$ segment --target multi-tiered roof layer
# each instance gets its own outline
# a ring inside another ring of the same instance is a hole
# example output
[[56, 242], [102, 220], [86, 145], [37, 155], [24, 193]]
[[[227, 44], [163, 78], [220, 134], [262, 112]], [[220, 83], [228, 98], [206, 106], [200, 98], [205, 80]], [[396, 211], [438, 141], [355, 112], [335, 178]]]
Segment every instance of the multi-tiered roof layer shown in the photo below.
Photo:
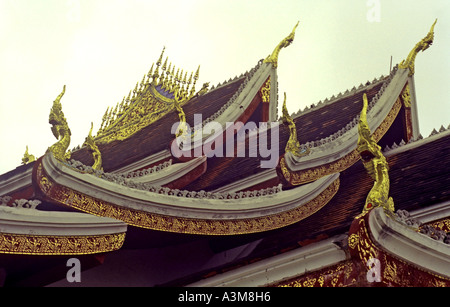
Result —
[[[104, 114], [101, 127], [95, 136], [90, 133], [82, 147], [69, 151], [70, 130], [64, 120], [62, 93], [55, 101], [50, 121], [59, 141], [35, 162], [28, 154], [23, 161], [28, 163], [0, 176], [1, 215], [0, 220], [0, 257], [7, 272], [4, 285], [46, 284], [59, 279], [54, 272], [63, 270], [61, 257], [80, 254], [95, 272], [109, 272], [115, 270], [97, 259], [99, 254], [113, 257], [119, 263], [143, 261], [148, 250], [157, 246], [179, 250], [205, 244], [212, 255], [206, 265], [194, 264], [182, 272], [172, 272], [163, 279], [148, 281], [146, 285], [304, 285], [329, 286], [364, 285], [366, 252], [381, 259], [385, 278], [378, 285], [403, 285], [407, 268], [411, 267], [420, 285], [450, 285], [450, 272], [440, 269], [450, 262], [448, 239], [449, 221], [448, 199], [450, 182], [448, 175], [449, 130], [445, 129], [425, 139], [419, 134], [414, 79], [414, 60], [418, 51], [427, 49], [432, 43], [434, 26], [404, 61], [385, 76], [379, 77], [290, 115], [284, 106], [279, 120], [277, 68], [279, 52], [293, 43], [296, 27], [275, 49], [272, 54], [245, 73], [209, 89], [207, 83], [197, 92], [195, 88], [199, 74], [181, 72], [161, 56], [149, 72], [128, 96]], [[414, 230], [405, 226], [405, 214], [398, 210], [396, 219], [382, 198], [373, 196], [379, 184], [393, 198], [396, 209], [411, 211], [423, 223]], [[255, 153], [253, 138], [265, 132], [275, 163], [270, 167], [262, 167], [269, 157]], [[367, 125], [373, 144], [386, 150], [374, 153], [360, 148], [362, 121]], [[382, 163], [384, 175], [389, 172], [390, 181], [381, 183], [379, 176], [368, 177]], [[191, 148], [179, 146], [179, 138], [200, 141]], [[441, 243], [419, 233], [435, 233], [441, 234]], [[170, 259], [147, 260], [156, 265], [170, 265]], [[226, 123], [243, 125], [243, 130], [230, 130]], [[238, 142], [245, 145], [245, 153], [236, 154]], [[401, 241], [404, 248], [393, 251], [392, 246]], [[240, 250], [233, 258], [221, 254]], [[404, 256], [411, 252], [420, 253], [421, 257]], [[36, 277], [48, 276], [45, 281], [36, 282]], [[230, 155], [226, 150], [230, 144], [234, 145]], [[206, 129], [213, 123], [220, 129]], [[363, 102], [368, 101], [362, 118]], [[376, 199], [377, 203], [368, 203], [368, 199]]]

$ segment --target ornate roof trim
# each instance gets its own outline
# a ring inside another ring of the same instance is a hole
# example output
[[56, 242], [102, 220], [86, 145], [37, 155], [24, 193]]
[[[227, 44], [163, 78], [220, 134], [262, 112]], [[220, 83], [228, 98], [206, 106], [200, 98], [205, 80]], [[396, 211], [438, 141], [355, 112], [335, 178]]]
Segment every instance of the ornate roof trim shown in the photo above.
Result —
[[280, 52], [282, 48], [285, 48], [289, 46], [293, 41], [295, 37], [295, 31], [299, 24], [299, 22], [297, 22], [290, 34], [286, 37], [276, 46], [271, 55], [268, 56], [264, 61], [264, 63], [270, 63], [275, 68], [277, 68], [278, 64], [278, 57]]
[[[357, 145], [359, 114], [348, 124], [339, 131], [331, 136], [315, 142], [308, 142], [300, 146], [311, 148], [309, 155], [302, 157], [297, 157], [287, 152], [280, 161], [279, 172], [284, 179], [291, 185], [297, 185], [312, 181], [325, 175], [344, 170], [358, 161], [359, 157], [355, 150]], [[386, 132], [395, 119], [402, 105], [399, 96], [408, 78], [404, 70], [399, 71], [395, 69], [389, 78], [385, 80], [383, 85], [379, 92], [370, 102], [368, 108], [369, 111], [367, 116], [370, 120], [370, 128], [374, 133], [375, 140], [378, 141]]]
[[46, 155], [36, 163], [33, 179], [36, 188], [53, 201], [96, 215], [110, 217], [122, 220], [131, 225], [155, 230], [184, 233], [211, 235], [227, 235], [259, 232], [283, 227], [301, 220], [313, 214], [328, 203], [338, 190], [339, 186], [339, 174], [325, 177], [309, 185], [285, 191], [266, 189], [262, 191], [217, 194], [202, 192], [186, 192], [185, 196], [181, 190], [165, 188], [160, 188], [154, 192], [141, 190], [105, 180], [89, 174], [81, 174], [56, 161], [51, 155]]
[[[154, 64], [148, 74], [144, 76], [141, 82], [137, 82], [135, 89], [129, 93], [127, 98], [123, 98], [122, 102], [113, 107], [107, 109], [103, 117], [101, 127], [94, 138], [97, 144], [104, 144], [119, 140], [123, 140], [128, 138], [134, 134], [157, 120], [174, 109], [173, 103], [176, 95], [180, 98], [180, 102], [184, 104], [189, 100], [194, 97], [196, 83], [199, 77], [199, 66], [195, 74], [192, 72], [188, 80], [188, 73], [178, 69], [175, 74], [175, 67], [170, 63], [167, 68], [168, 57], [165, 61], [160, 72], [160, 68], [165, 48], [164, 48], [156, 64], [155, 70], [153, 70]], [[201, 95], [206, 91], [205, 87], [195, 95]]]
[[[271, 65], [263, 63], [261, 59], [254, 68], [247, 73], [245, 79], [239, 88], [227, 102], [215, 113], [206, 119], [201, 122], [203, 123], [191, 127], [191, 135], [194, 135], [197, 131], [202, 129], [210, 122], [214, 121], [220, 123], [224, 131], [226, 130], [225, 124], [228, 122], [234, 122], [238, 121], [250, 105], [255, 97], [259, 94], [261, 88], [267, 81], [268, 77], [270, 77], [271, 86], [270, 95], [270, 103], [272, 107], [271, 113], [269, 116], [269, 120], [274, 117], [273, 106], [277, 105], [277, 101], [273, 99], [277, 96], [277, 86], [273, 86], [276, 84], [276, 76]], [[216, 135], [214, 130], [214, 133], [202, 133], [202, 140], [197, 140], [189, 150], [191, 151], [195, 151], [196, 146], [203, 146], [205, 141], [213, 142], [212, 136]], [[191, 156], [180, 150], [179, 155], [182, 156]], [[223, 137], [222, 135], [215, 137]]]
[[346, 260], [347, 256], [339, 243], [347, 241], [347, 235], [337, 235], [337, 236], [290, 251], [240, 267], [231, 270], [187, 285], [189, 287], [260, 287], [272, 285], [302, 274], [320, 269], [327, 266], [331, 266]]
[[149, 184], [155, 186], [163, 186], [172, 182], [186, 175], [199, 166], [206, 163], [206, 156], [202, 156], [183, 163], [172, 164], [171, 159], [157, 165], [132, 172], [118, 173], [106, 173], [94, 169], [93, 167], [87, 166], [78, 161], [72, 160], [68, 162], [68, 166], [73, 167], [71, 168], [86, 174], [93, 174], [102, 178], [109, 180], [121, 181], [122, 180], [129, 180], [137, 184]]
[[14, 207], [7, 206], [4, 196], [0, 205], [0, 253], [13, 254], [44, 255], [76, 255], [100, 253], [107, 252], [119, 249], [123, 244], [127, 227], [125, 223], [117, 220], [80, 213], [68, 212], [44, 211], [35, 208], [41, 201], [16, 200]]
[[437, 18], [434, 23], [432, 25], [429, 31], [425, 37], [415, 45], [415, 47], [411, 50], [406, 59], [401, 62], [399, 66], [400, 69], [408, 69], [409, 71], [409, 76], [412, 76], [415, 72], [415, 59], [417, 55], [420, 51], [424, 51], [428, 49], [432, 44], [434, 39], [434, 28], [437, 21]]
[[432, 272], [441, 277], [448, 279], [447, 281], [450, 285], [450, 245], [432, 239], [425, 234], [415, 231], [411, 227], [396, 220], [388, 216], [382, 208], [375, 208], [369, 215], [368, 224], [374, 243], [378, 245], [384, 250], [393, 255], [408, 262], [424, 269], [428, 272]]

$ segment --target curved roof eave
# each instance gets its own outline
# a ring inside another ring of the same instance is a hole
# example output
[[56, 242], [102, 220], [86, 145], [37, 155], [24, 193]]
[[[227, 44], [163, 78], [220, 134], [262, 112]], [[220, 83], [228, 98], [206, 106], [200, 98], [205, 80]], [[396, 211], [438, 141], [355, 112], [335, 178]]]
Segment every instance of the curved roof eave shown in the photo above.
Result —
[[323, 178], [309, 185], [285, 191], [280, 191], [279, 187], [246, 193], [218, 193], [194, 192], [175, 190], [167, 188], [159, 188], [154, 190], [141, 190], [106, 180], [90, 174], [82, 174], [57, 161], [50, 154], [44, 156], [36, 166], [33, 178], [34, 184], [45, 196], [53, 201], [96, 215], [116, 218], [135, 226], [164, 231], [187, 233], [217, 235], [223, 235], [258, 232], [283, 227], [299, 221], [309, 216], [324, 206], [334, 195], [337, 191], [339, 186], [339, 174], [334, 174]]

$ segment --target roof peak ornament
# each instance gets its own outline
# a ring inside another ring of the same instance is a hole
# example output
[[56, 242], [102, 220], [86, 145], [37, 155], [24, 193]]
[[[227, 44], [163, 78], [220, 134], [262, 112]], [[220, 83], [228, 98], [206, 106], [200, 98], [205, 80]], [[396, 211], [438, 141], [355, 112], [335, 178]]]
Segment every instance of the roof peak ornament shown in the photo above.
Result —
[[22, 159], [22, 164], [24, 165], [35, 161], [36, 159], [34, 155], [33, 154], [29, 154], [28, 149], [28, 144], [26, 147], [26, 150]]
[[93, 153], [92, 154], [94, 160], [94, 164], [92, 165], [92, 169], [97, 170], [102, 170], [102, 160], [101, 153], [96, 143], [94, 138], [92, 137], [93, 123], [92, 121], [91, 123], [91, 128], [88, 135], [85, 140], [83, 146], [87, 146], [89, 151]]
[[291, 152], [294, 156], [299, 157], [307, 156], [310, 152], [310, 150], [307, 146], [306, 149], [301, 148], [300, 144], [297, 138], [297, 133], [296, 126], [292, 118], [289, 114], [286, 105], [286, 93], [284, 93], [284, 100], [282, 110], [282, 121], [289, 129], [290, 135], [287, 143], [285, 147], [285, 152]]
[[383, 207], [388, 212], [394, 212], [394, 203], [392, 197], [389, 197], [390, 182], [388, 173], [389, 167], [385, 157], [382, 153], [381, 148], [376, 142], [371, 133], [367, 120], [367, 115], [368, 101], [366, 93], [363, 94], [363, 107], [360, 116], [358, 131], [359, 135], [356, 149], [360, 156], [364, 166], [371, 177], [375, 182], [366, 199], [363, 214], [375, 207]]
[[413, 75], [415, 71], [415, 59], [417, 55], [420, 51], [424, 51], [428, 49], [432, 44], [434, 39], [434, 28], [437, 21], [437, 17], [435, 21], [432, 25], [429, 32], [427, 34], [422, 40], [418, 42], [415, 46], [410, 52], [405, 60], [404, 60], [399, 64], [399, 68], [404, 69], [409, 69], [410, 71], [409, 76]]
[[56, 159], [62, 161], [67, 161], [70, 157], [70, 151], [67, 150], [70, 144], [71, 132], [66, 119], [62, 110], [62, 106], [60, 101], [62, 97], [65, 93], [65, 84], [61, 93], [57, 97], [54, 101], [50, 112], [49, 119], [49, 123], [52, 125], [51, 130], [53, 134], [58, 141], [47, 149], [47, 152], [52, 152]]
[[293, 41], [295, 36], [295, 32], [299, 22], [297, 22], [297, 23], [290, 34], [286, 37], [276, 46], [271, 55], [267, 57], [264, 61], [264, 63], [272, 63], [273, 68], [277, 68], [278, 64], [278, 56], [281, 49], [284, 48], [288, 47]]
[[188, 73], [188, 72], [176, 67], [168, 60], [168, 56], [164, 59], [165, 46], [155, 64], [154, 62], [150, 70], [129, 94], [121, 103], [117, 103], [116, 107], [108, 108], [103, 116], [101, 125], [99, 130], [94, 138], [97, 144], [104, 144], [119, 140], [124, 140], [140, 130], [156, 121], [174, 108], [175, 100], [176, 95], [181, 106], [192, 98], [204, 94], [207, 90], [209, 83], [205, 83], [202, 89], [196, 93], [195, 87], [199, 77], [200, 65], [195, 72]]

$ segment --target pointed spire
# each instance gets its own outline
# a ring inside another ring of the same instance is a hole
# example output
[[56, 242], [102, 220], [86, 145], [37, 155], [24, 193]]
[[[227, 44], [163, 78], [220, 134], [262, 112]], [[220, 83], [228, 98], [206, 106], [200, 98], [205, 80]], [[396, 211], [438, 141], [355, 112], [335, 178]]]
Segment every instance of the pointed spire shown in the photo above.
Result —
[[153, 63], [147, 75], [148, 79], [147, 80], [148, 83], [150, 83], [150, 78], [152, 78], [153, 74], [153, 68], [154, 64]]
[[153, 78], [152, 83], [155, 87], [156, 86], [160, 83], [158, 83], [159, 73], [159, 67], [161, 66], [162, 62], [163, 55], [165, 50], [165, 48], [164, 46], [161, 54], [157, 62], [156, 63], [156, 68], [153, 74]]
[[107, 126], [111, 125], [113, 121], [113, 108], [111, 107], [109, 111], [108, 118], [107, 116], [108, 120], [108, 124]]
[[140, 84], [139, 88], [139, 92], [142, 92], [143, 88], [144, 90], [145, 84], [145, 79], [146, 75], [144, 75]]
[[162, 59], [164, 54], [165, 48], [165, 46], [164, 46], [160, 56], [157, 62], [156, 63], [157, 66], [159, 67], [162, 63]]
[[104, 127], [105, 128], [107, 127], [103, 125], [105, 124], [108, 117], [108, 115], [109, 107], [108, 107], [102, 118], [102, 121], [100, 129], [101, 131]]
[[197, 70], [194, 76], [194, 80], [193, 84], [191, 88], [190, 95], [190, 97], [193, 97], [195, 93], [195, 89], [196, 83], [199, 78], [200, 65], [199, 65]]

